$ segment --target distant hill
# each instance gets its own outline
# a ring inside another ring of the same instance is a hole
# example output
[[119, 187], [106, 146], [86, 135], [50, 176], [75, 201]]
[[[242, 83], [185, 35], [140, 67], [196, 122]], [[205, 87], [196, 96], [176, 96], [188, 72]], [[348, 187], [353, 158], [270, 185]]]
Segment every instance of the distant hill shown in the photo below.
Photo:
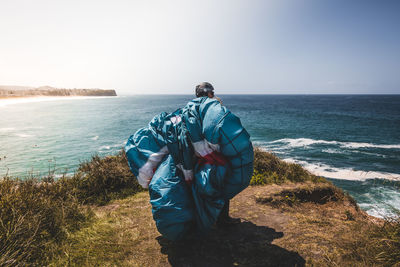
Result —
[[25, 96], [117, 96], [115, 89], [100, 89], [96, 88], [92, 89], [76, 89], [56, 88], [49, 86], [43, 86], [35, 88], [36, 87], [18, 86], [0, 86], [0, 97], [12, 97], [14, 96], [18, 97]]

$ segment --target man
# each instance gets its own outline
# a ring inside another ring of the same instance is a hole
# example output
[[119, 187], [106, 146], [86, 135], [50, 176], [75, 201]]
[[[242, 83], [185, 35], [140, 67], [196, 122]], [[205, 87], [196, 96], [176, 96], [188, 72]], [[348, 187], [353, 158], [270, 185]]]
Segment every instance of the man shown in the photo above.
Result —
[[222, 102], [220, 98], [214, 95], [214, 89], [212, 85], [210, 83], [206, 82], [202, 82], [202, 83], [196, 86], [196, 90], [195, 91], [196, 97], [200, 97], [207, 96], [210, 98], [217, 99], [222, 105]]
[[[233, 218], [229, 216], [229, 199], [225, 199], [225, 204], [217, 220], [217, 225], [220, 226], [230, 225], [240, 223], [240, 219], [238, 218]], [[197, 85], [195, 91], [196, 97], [202, 97], [206, 96], [213, 99], [217, 99], [221, 104], [222, 106], [222, 102], [220, 98], [215, 96], [214, 92], [214, 88], [210, 83], [206, 82], [202, 82], [201, 84]]]

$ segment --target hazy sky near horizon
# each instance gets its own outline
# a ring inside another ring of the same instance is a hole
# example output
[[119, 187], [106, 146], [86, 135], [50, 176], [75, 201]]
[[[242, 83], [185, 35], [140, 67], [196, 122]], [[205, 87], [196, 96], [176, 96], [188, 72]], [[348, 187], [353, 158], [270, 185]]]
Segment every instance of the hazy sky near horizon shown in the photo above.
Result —
[[392, 0], [375, 1], [365, 0], [205, 0], [201, 1], [181, 0], [158, 1], [108, 0], [0, 0], [0, 85], [19, 85], [34, 86], [47, 85], [66, 88], [115, 88], [119, 94], [156, 93], [193, 93], [195, 85], [202, 81], [210, 81], [218, 94], [273, 93], [400, 93], [400, 1]]

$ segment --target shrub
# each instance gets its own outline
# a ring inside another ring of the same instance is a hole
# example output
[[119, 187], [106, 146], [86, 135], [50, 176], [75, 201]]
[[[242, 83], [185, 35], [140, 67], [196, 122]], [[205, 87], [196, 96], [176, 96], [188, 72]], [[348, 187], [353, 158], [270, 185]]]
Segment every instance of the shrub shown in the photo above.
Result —
[[142, 189], [129, 169], [124, 152], [122, 150], [118, 155], [105, 157], [93, 156], [91, 160], [81, 163], [75, 174], [71, 177], [64, 176], [56, 180], [50, 171], [49, 176], [40, 180], [32, 178], [26, 180], [12, 179], [6, 176], [0, 182], [0, 266], [44, 265], [58, 250], [60, 244], [65, 241], [68, 233], [78, 229], [93, 216], [90, 209], [81, 205], [86, 203], [97, 204], [104, 204], [113, 199], [130, 195]]
[[301, 165], [292, 163], [288, 163], [278, 158], [278, 157], [271, 153], [263, 151], [259, 148], [256, 147], [254, 150], [254, 173], [250, 183], [252, 185], [277, 184], [281, 184], [288, 181], [293, 182], [303, 182], [307, 181], [318, 182], [328, 182], [323, 177], [317, 176], [312, 174], [308, 171], [304, 169]]
[[68, 178], [64, 181], [67, 185], [69, 182], [69, 187], [76, 192], [76, 196], [84, 203], [101, 204], [105, 204], [113, 199], [127, 196], [143, 190], [141, 186], [137, 182], [137, 180], [130, 170], [127, 161], [124, 151], [121, 151], [118, 155], [101, 158], [98, 156], [93, 156], [91, 160], [81, 163], [77, 171], [72, 178]]

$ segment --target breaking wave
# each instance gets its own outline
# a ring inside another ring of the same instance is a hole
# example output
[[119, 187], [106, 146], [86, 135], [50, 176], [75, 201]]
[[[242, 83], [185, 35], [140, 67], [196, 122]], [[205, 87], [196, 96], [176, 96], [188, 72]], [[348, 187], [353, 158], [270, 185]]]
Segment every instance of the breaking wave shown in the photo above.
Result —
[[318, 163], [310, 163], [305, 161], [299, 160], [292, 158], [287, 158], [283, 161], [299, 164], [312, 173], [316, 175], [325, 177], [329, 178], [338, 179], [358, 181], [364, 181], [368, 179], [384, 179], [396, 181], [400, 181], [400, 174], [384, 172], [370, 171], [355, 170], [350, 168], [339, 168], [330, 166], [326, 164]]
[[109, 145], [104, 145], [100, 147], [99, 148], [98, 152], [106, 152], [111, 150], [120, 149], [126, 144], [124, 143], [117, 143], [119, 144]]
[[372, 148], [395, 149], [400, 149], [400, 144], [378, 144], [358, 142], [346, 142], [334, 141], [318, 140], [307, 138], [299, 138], [295, 139], [289, 138], [285, 138], [283, 139], [276, 140], [266, 143], [269, 144], [273, 144], [271, 145], [282, 143], [284, 143], [288, 145], [293, 148], [300, 147], [306, 147], [318, 144], [333, 145], [339, 145], [340, 147], [352, 149], [363, 148]]
[[15, 135], [19, 137], [24, 138], [32, 137], [33, 135], [28, 134], [24, 133], [16, 133]]

